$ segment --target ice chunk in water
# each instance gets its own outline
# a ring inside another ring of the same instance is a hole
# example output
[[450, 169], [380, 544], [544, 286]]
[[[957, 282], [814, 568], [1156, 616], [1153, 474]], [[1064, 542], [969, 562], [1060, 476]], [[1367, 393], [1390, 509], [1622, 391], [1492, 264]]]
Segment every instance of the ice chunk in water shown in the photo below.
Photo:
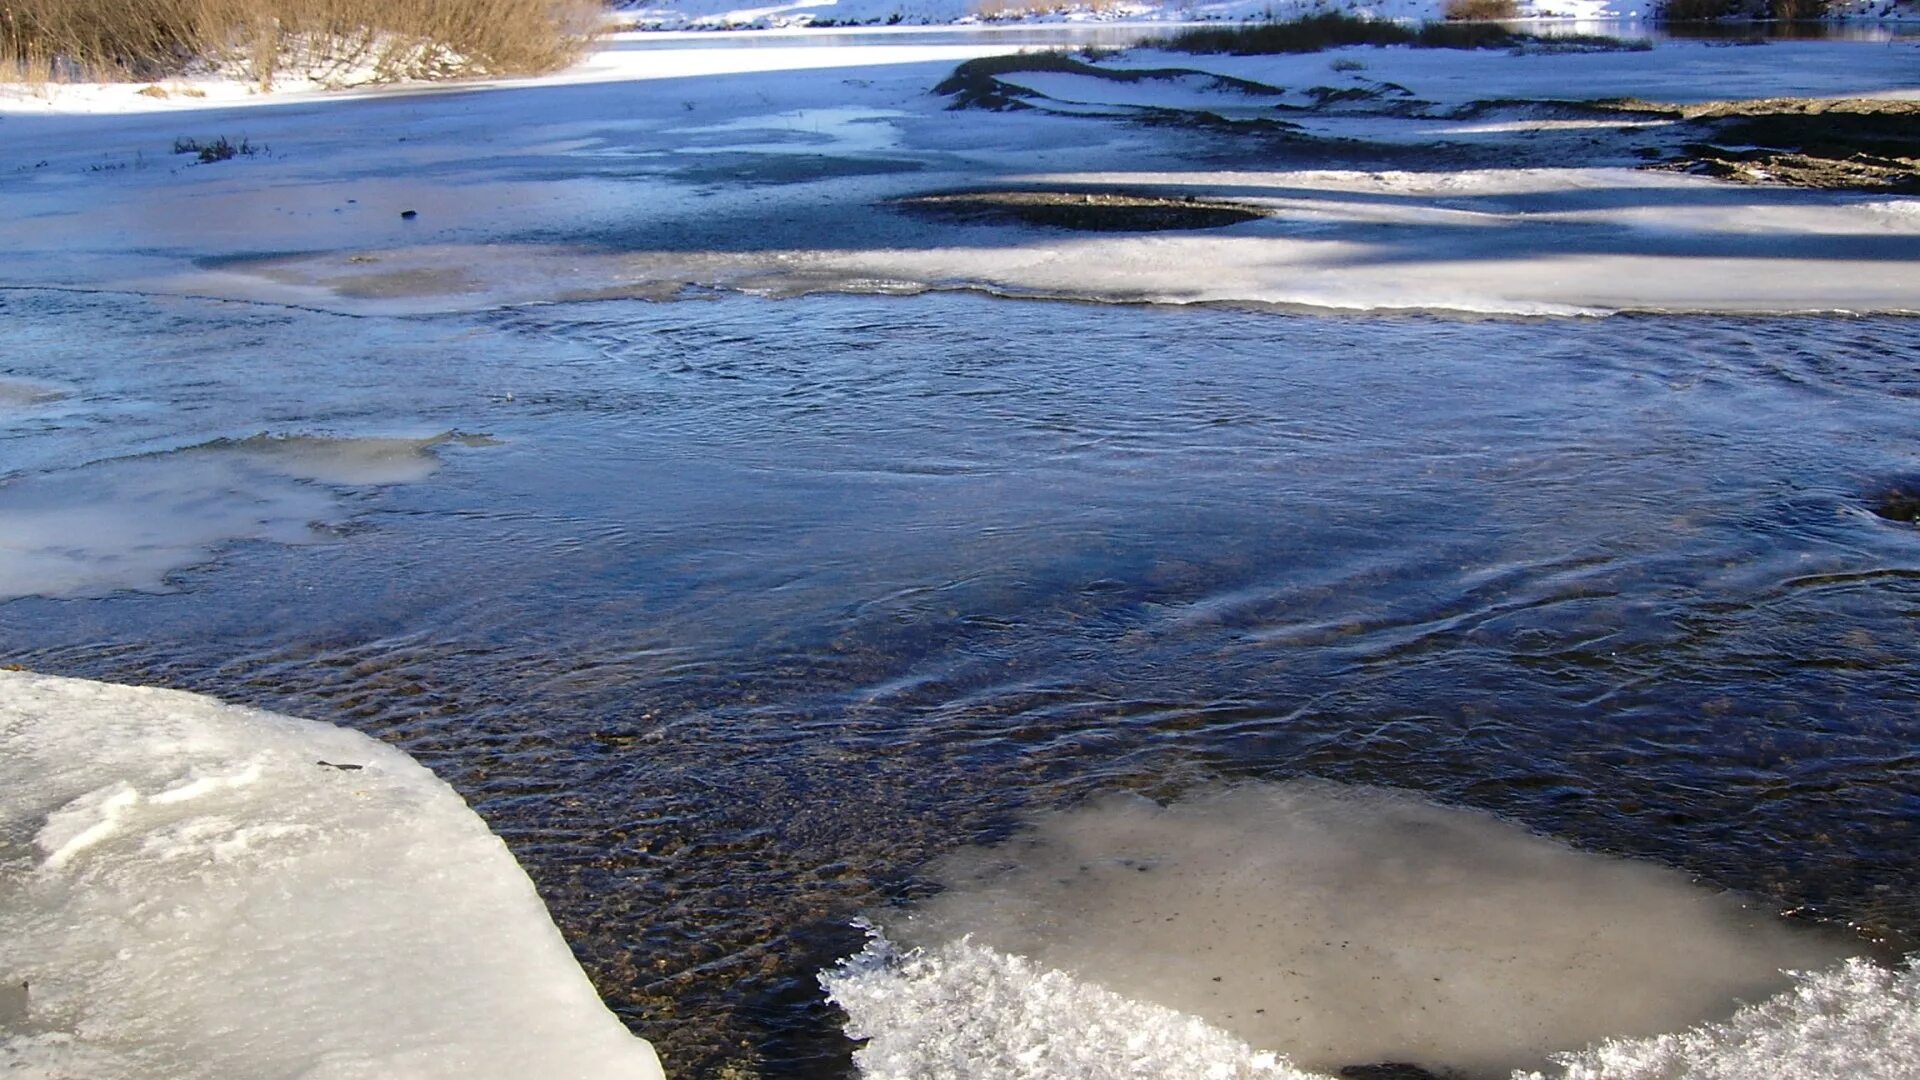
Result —
[[527, 880], [504, 846], [452, 790], [404, 754], [358, 733], [173, 692], [0, 671], [0, 981], [29, 984], [30, 998], [0, 999], [0, 1070], [12, 1075], [117, 1080], [136, 1077], [487, 1078], [559, 1077], [656, 1079], [662, 1074], [650, 1045], [628, 1033], [598, 999]]
[[1547, 1056], [1607, 1038], [1652, 1035], [1731, 1015], [1739, 1000], [1758, 1000], [1789, 985], [1781, 969], [1827, 968], [1857, 948], [1847, 937], [1789, 925], [1661, 867], [1580, 852], [1483, 814], [1440, 807], [1400, 794], [1308, 782], [1220, 789], [1165, 806], [1134, 797], [1105, 799], [1039, 819], [1030, 831], [1007, 845], [961, 853], [935, 869], [946, 890], [887, 928], [896, 940], [933, 949], [970, 935], [970, 943], [1208, 1023], [1258, 1049], [1278, 1051], [1306, 1069], [1325, 1070], [1390, 1061], [1486, 1077], [1546, 1064]]

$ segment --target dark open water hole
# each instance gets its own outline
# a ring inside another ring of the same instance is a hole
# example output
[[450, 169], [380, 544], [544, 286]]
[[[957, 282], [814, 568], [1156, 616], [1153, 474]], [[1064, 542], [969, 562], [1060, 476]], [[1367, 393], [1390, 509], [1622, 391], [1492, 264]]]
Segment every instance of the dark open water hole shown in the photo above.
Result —
[[658, 1045], [673, 1075], [827, 1076], [846, 1069], [846, 1048], [813, 973], [859, 945], [851, 915], [914, 894], [930, 857], [1007, 831], [1022, 813], [1117, 789], [1171, 796], [1211, 778], [1318, 777], [1407, 788], [1495, 812], [1594, 849], [1652, 858], [1907, 949], [1919, 930], [1920, 530], [1871, 512], [1873, 493], [1920, 471], [1920, 337], [1910, 319], [1704, 318], [1486, 322], [1013, 303], [964, 296], [558, 305], [465, 318], [359, 319], [194, 301], [16, 292], [1, 296], [0, 374], [67, 392], [0, 411], [0, 530], [24, 481], [57, 470], [75, 485], [134, 456], [249, 435], [487, 433], [498, 446], [437, 446], [446, 467], [426, 482], [338, 490], [345, 522], [302, 545], [233, 543], [170, 577], [171, 592], [0, 604], [0, 660], [50, 672], [178, 687], [357, 727], [407, 748], [456, 786], [513, 846], [608, 1001]]

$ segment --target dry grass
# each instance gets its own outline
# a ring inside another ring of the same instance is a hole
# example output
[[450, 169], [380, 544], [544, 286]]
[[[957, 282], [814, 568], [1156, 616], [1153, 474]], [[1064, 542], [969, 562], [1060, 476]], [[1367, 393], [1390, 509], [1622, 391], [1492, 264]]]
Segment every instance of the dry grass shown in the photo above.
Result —
[[1517, 0], [1446, 0], [1443, 11], [1445, 20], [1454, 21], [1497, 21], [1512, 20], [1518, 17], [1519, 7]]
[[478, 74], [534, 73], [558, 68], [576, 58], [597, 27], [599, 8], [595, 0], [0, 0], [0, 73], [32, 81], [148, 80], [175, 76], [200, 67], [235, 72], [265, 86], [287, 71], [328, 81], [331, 77], [380, 80]]

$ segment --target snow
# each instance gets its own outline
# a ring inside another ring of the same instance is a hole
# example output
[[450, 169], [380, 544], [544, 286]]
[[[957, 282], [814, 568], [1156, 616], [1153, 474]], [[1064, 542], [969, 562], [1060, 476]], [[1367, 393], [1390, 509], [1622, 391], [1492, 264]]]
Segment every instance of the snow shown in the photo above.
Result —
[[0, 1071], [24, 1078], [99, 1080], [254, 1076], [460, 1078], [501, 1077], [658, 1078], [662, 1074], [650, 1045], [628, 1033], [600, 1002], [512, 856], [454, 792], [403, 753], [357, 733], [177, 692], [0, 671], [0, 986]]

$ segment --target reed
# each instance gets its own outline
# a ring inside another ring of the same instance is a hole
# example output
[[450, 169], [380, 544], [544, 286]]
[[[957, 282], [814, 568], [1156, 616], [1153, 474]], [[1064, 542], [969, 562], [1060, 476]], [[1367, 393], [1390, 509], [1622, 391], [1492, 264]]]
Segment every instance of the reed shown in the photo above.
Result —
[[238, 74], [267, 86], [281, 73], [296, 71], [324, 81], [331, 76], [354, 81], [536, 73], [561, 67], [575, 59], [598, 28], [599, 6], [592, 0], [0, 0], [0, 74], [33, 81], [152, 80], [203, 70]]

